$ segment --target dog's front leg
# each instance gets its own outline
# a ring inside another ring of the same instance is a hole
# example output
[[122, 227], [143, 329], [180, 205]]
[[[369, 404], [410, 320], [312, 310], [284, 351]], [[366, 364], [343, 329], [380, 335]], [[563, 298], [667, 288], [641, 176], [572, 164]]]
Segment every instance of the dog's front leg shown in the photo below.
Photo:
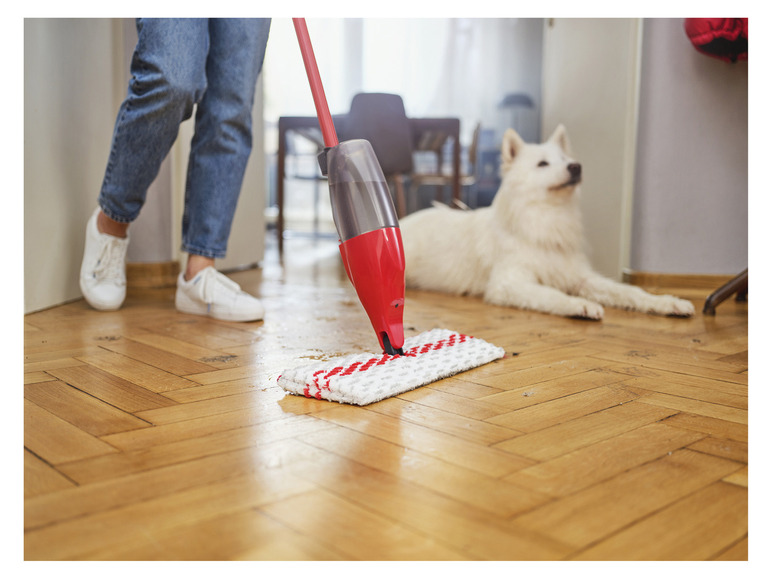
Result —
[[599, 304], [580, 297], [568, 295], [554, 288], [540, 284], [525, 272], [517, 272], [508, 267], [493, 268], [484, 296], [485, 301], [492, 304], [520, 308], [569, 317], [576, 317], [594, 320], [602, 320], [604, 312], [603, 307]]
[[648, 293], [639, 287], [617, 282], [596, 274], [590, 274], [579, 287], [577, 294], [587, 299], [596, 301], [606, 306], [657, 314], [684, 317], [692, 316], [695, 310], [691, 302], [669, 295], [656, 295]]

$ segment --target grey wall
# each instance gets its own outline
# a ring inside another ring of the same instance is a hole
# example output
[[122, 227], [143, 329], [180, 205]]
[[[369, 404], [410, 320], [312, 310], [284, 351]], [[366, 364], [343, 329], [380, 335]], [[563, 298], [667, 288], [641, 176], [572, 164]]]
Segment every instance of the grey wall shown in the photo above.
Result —
[[713, 274], [736, 274], [748, 265], [748, 66], [746, 62], [731, 64], [700, 54], [692, 46], [684, 32], [682, 19], [647, 19], [644, 24], [639, 124], [632, 228], [631, 268], [636, 271], [660, 273]]
[[79, 297], [78, 276], [83, 252], [85, 224], [94, 209], [106, 163], [116, 110], [125, 89], [125, 80], [116, 81], [114, 73], [119, 64], [115, 57], [120, 51], [120, 28], [110, 19], [26, 19], [24, 23], [24, 255], [25, 313]]

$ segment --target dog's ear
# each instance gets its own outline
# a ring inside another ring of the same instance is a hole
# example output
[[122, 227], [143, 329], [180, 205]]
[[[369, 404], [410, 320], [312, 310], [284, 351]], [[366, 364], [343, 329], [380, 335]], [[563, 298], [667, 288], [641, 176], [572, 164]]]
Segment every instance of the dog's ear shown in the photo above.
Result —
[[548, 140], [548, 142], [552, 142], [558, 145], [567, 155], [572, 156], [572, 151], [571, 146], [567, 131], [564, 125], [560, 124], [555, 130]]
[[513, 161], [519, 150], [519, 149], [526, 144], [515, 130], [510, 128], [506, 130], [503, 139], [501, 155], [502, 153], [502, 165], [507, 166]]

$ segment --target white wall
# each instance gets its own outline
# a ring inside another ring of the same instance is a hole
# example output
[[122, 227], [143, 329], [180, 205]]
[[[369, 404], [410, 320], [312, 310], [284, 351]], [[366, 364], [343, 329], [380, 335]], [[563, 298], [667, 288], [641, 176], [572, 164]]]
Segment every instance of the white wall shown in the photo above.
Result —
[[639, 126], [633, 213], [631, 268], [637, 271], [662, 273], [713, 274], [737, 274], [748, 265], [748, 63], [729, 64], [700, 54], [694, 49], [683, 31], [683, 19], [646, 19], [644, 24]]
[[637, 101], [639, 84], [640, 32], [640, 19], [597, 18], [563, 18], [546, 20], [544, 37], [542, 123], [542, 138], [546, 139], [560, 123], [567, 128], [575, 158], [582, 164], [581, 204], [590, 260], [597, 271], [611, 278], [621, 279], [623, 271], [629, 264], [632, 195], [633, 191]]

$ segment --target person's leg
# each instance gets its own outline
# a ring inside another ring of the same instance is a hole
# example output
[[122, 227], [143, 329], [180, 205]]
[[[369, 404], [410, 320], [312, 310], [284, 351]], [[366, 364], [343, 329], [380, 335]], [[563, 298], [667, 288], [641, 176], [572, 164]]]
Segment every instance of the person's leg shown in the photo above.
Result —
[[206, 65], [207, 89], [198, 107], [196, 115], [195, 135], [191, 144], [182, 229], [182, 250], [204, 259], [192, 258], [191, 268], [186, 271], [187, 280], [216, 258], [224, 258], [236, 207], [252, 145], [252, 109], [258, 76], [262, 67], [270, 25], [270, 19], [211, 19], [209, 23], [210, 47]]
[[215, 258], [190, 253], [188, 256], [186, 267], [184, 274], [184, 279], [187, 281], [191, 280], [198, 272], [208, 267], [214, 267], [215, 263]]
[[252, 321], [262, 319], [264, 311], [260, 302], [214, 268], [214, 260], [225, 256], [230, 231], [252, 144], [252, 109], [257, 81], [264, 57], [270, 24], [269, 19], [211, 19], [209, 24], [210, 48], [207, 63], [207, 90], [197, 110], [195, 132], [191, 147], [186, 186], [182, 249], [189, 254], [186, 270], [179, 276], [175, 305], [179, 311], [233, 321]]
[[99, 232], [121, 238], [128, 238], [128, 229], [129, 223], [116, 221], [107, 216], [100, 210], [97, 217], [97, 227]]
[[180, 122], [191, 116], [195, 102], [200, 99], [206, 88], [205, 64], [208, 51], [208, 26], [205, 19], [139, 19], [137, 23], [138, 41], [131, 64], [132, 77], [126, 97], [117, 115], [109, 158], [98, 200], [99, 206], [87, 224], [85, 245], [80, 278], [81, 291], [89, 304], [98, 309], [115, 309], [121, 306], [126, 295], [125, 259], [128, 242], [128, 224], [136, 218], [145, 200], [146, 193], [176, 137]]
[[99, 203], [104, 214], [115, 222], [128, 223], [136, 219], [144, 203], [147, 190], [154, 179], [177, 136], [180, 124], [192, 115], [195, 103], [201, 99], [206, 89], [206, 60], [209, 47], [207, 19], [137, 19], [138, 42], [131, 63], [131, 78], [127, 95], [119, 111], [114, 131], [111, 149], [99, 197]]

